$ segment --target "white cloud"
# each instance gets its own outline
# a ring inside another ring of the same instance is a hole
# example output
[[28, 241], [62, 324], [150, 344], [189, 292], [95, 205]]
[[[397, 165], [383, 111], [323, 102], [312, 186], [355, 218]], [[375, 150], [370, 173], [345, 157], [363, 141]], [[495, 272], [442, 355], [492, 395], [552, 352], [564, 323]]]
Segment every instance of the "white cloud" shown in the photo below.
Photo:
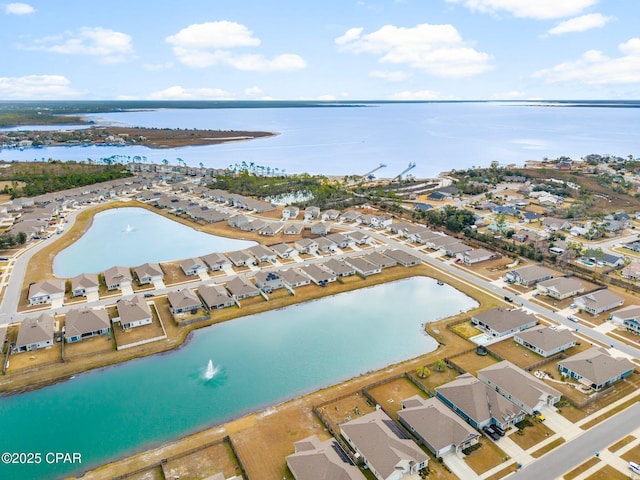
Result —
[[579, 14], [587, 8], [596, 4], [598, 0], [445, 0], [449, 3], [463, 4], [471, 10], [483, 13], [492, 13], [496, 14], [504, 11], [520, 18], [549, 19], [562, 18]]
[[441, 25], [421, 24], [410, 28], [386, 25], [374, 32], [364, 35], [348, 34], [352, 29], [336, 40], [340, 50], [356, 53], [366, 53], [381, 55], [378, 62], [390, 64], [404, 64], [414, 68], [425, 70], [429, 74], [445, 77], [462, 77], [475, 75], [490, 70], [491, 55], [476, 50], [464, 42], [457, 30], [450, 24]]
[[306, 68], [306, 62], [298, 54], [283, 54], [277, 55], [270, 59], [261, 54], [239, 54], [232, 52], [229, 48], [259, 46], [262, 42], [245, 26], [239, 23], [224, 21], [190, 25], [174, 35], [167, 37], [166, 41], [173, 46], [173, 51], [180, 62], [190, 67], [201, 68], [219, 65], [226, 65], [240, 70], [268, 72], [279, 71], [291, 71]]
[[416, 100], [437, 100], [452, 99], [450, 98], [446, 98], [439, 93], [434, 91], [428, 90], [422, 90], [418, 91], [404, 91], [393, 94], [388, 98], [391, 100], [407, 101]]
[[74, 98], [83, 94], [84, 92], [71, 88], [70, 82], [66, 77], [58, 75], [30, 75], [21, 77], [0, 77], [0, 98], [9, 99], [24, 99], [28, 100], [33, 99], [59, 99]]
[[225, 90], [213, 88], [186, 88], [179, 86], [172, 86], [162, 90], [151, 93], [148, 97], [149, 100], [229, 100], [233, 99], [233, 95]]
[[397, 82], [402, 81], [410, 77], [412, 75], [401, 71], [389, 71], [375, 70], [370, 72], [369, 71], [369, 76], [374, 78], [378, 78], [386, 81], [393, 82]]
[[580, 16], [561, 22], [555, 27], [549, 30], [548, 34], [553, 35], [557, 35], [574, 32], [583, 32], [595, 28], [601, 28], [614, 18], [612, 17], [607, 17], [599, 13], [594, 13]]
[[338, 45], [342, 45], [358, 39], [364, 29], [361, 27], [355, 27], [350, 29], [343, 35], [335, 39], [335, 43]]
[[166, 41], [175, 46], [190, 49], [227, 48], [242, 46], [257, 46], [261, 43], [259, 39], [253, 36], [253, 32], [243, 25], [235, 22], [225, 21], [220, 21], [190, 25], [174, 35], [167, 37]]
[[5, 5], [5, 13], [13, 15], [25, 15], [34, 13], [35, 9], [31, 5], [24, 3], [10, 3]]
[[264, 95], [264, 90], [261, 88], [256, 86], [252, 86], [252, 87], [245, 88], [244, 93], [247, 96], [255, 97], [259, 97]]
[[565, 62], [550, 68], [537, 71], [533, 74], [533, 78], [544, 80], [549, 83], [576, 82], [591, 85], [623, 84], [640, 82], [640, 38], [633, 38], [628, 41], [617, 46], [624, 55], [616, 58], [610, 58], [600, 51], [596, 50], [590, 50], [584, 53], [578, 60]]
[[26, 50], [39, 50], [69, 55], [88, 55], [98, 57], [102, 63], [117, 63], [126, 61], [132, 58], [134, 52], [131, 42], [131, 37], [127, 34], [99, 27], [83, 27], [76, 33], [66, 32], [62, 35], [53, 37], [46, 37], [35, 41], [32, 45], [23, 46], [19, 47]]
[[143, 64], [142, 67], [144, 70], [153, 72], [169, 70], [173, 68], [175, 63], [171, 62], [164, 62], [166, 63], [154, 64]]

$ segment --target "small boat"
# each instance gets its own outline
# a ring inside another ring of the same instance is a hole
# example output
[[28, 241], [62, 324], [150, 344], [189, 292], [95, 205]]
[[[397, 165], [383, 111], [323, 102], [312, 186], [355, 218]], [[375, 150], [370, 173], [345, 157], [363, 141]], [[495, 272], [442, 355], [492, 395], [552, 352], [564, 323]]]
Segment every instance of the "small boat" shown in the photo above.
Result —
[[440, 280], [438, 280], [437, 283], [437, 285], [444, 285], [444, 282]]

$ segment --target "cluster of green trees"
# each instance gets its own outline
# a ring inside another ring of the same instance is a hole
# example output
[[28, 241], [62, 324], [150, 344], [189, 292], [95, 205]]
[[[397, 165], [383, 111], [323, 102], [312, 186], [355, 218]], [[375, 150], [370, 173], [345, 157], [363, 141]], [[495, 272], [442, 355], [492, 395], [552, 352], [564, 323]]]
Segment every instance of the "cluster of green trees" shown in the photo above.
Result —
[[454, 206], [445, 206], [442, 210], [419, 211], [413, 213], [414, 218], [425, 221], [426, 225], [444, 227], [448, 230], [455, 233], [459, 232], [470, 226], [475, 224], [475, 215], [472, 211], [465, 209], [461, 209]]
[[71, 124], [82, 124], [87, 122], [83, 118], [74, 116], [64, 117], [52, 114], [39, 112], [13, 111], [15, 112], [0, 112], [0, 127], [5, 127], [25, 125], [48, 125]]
[[11, 198], [24, 197], [30, 197], [52, 192], [64, 190], [72, 188], [131, 176], [132, 174], [118, 165], [103, 165], [97, 166], [91, 165], [62, 163], [41, 164], [32, 162], [26, 165], [10, 170], [4, 178], [12, 181], [12, 185], [6, 185], [1, 193], [8, 194]]
[[24, 245], [27, 240], [27, 236], [25, 232], [20, 232], [15, 235], [9, 232], [5, 232], [0, 235], [0, 249], [5, 249], [13, 247], [16, 245]]

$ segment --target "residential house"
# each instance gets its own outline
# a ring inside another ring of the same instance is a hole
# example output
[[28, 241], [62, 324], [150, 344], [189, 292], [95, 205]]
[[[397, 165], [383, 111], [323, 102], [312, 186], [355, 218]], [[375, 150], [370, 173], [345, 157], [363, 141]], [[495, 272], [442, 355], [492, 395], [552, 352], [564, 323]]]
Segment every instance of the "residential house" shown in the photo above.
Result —
[[553, 278], [556, 274], [554, 271], [544, 267], [536, 265], [525, 267], [510, 271], [505, 274], [506, 281], [510, 283], [518, 283], [525, 286], [530, 286], [543, 281]]
[[632, 374], [634, 370], [634, 364], [626, 358], [614, 358], [603, 348], [593, 347], [589, 349], [558, 362], [558, 369], [560, 373], [576, 380], [595, 391], [599, 391]]
[[294, 242], [294, 247], [299, 253], [310, 254], [317, 252], [318, 248], [318, 243], [314, 240], [306, 238], [302, 238]]
[[304, 209], [304, 220], [307, 221], [313, 220], [317, 219], [320, 215], [320, 209], [314, 206], [310, 206]]
[[333, 437], [321, 443], [316, 434], [293, 444], [296, 452], [286, 457], [287, 466], [296, 480], [365, 480], [364, 476], [357, 467], [353, 465], [341, 451], [341, 447]]
[[270, 247], [276, 254], [279, 258], [285, 259], [289, 258], [294, 254], [296, 250], [290, 246], [284, 243], [274, 245]]
[[284, 287], [284, 283], [282, 277], [276, 272], [272, 272], [260, 271], [255, 274], [255, 280], [256, 286], [262, 290], [267, 292]]
[[332, 273], [318, 265], [314, 264], [309, 264], [301, 268], [301, 272], [310, 278], [316, 285], [325, 286], [329, 283], [336, 281], [336, 276]]
[[359, 212], [353, 210], [349, 210], [349, 211], [344, 212], [339, 216], [339, 220], [342, 222], [347, 223], [352, 223], [357, 221], [362, 214]]
[[164, 277], [164, 273], [162, 269], [158, 263], [146, 263], [144, 264], [133, 268], [133, 269], [136, 276], [140, 285], [150, 284], [156, 282], [162, 281]]
[[250, 254], [259, 262], [266, 262], [275, 263], [277, 259], [276, 253], [272, 250], [264, 245], [258, 244], [247, 249]]
[[201, 257], [202, 259], [212, 272], [218, 271], [231, 268], [231, 262], [227, 257], [222, 254], [218, 253], [212, 253], [205, 256]]
[[80, 341], [86, 338], [102, 335], [110, 335], [111, 323], [109, 315], [106, 310], [102, 308], [98, 309], [82, 308], [77, 309], [71, 309], [66, 313], [64, 335], [66, 343], [72, 343]]
[[555, 299], [561, 300], [583, 293], [585, 290], [585, 285], [574, 277], [559, 277], [540, 282], [536, 285], [536, 289], [541, 293]]
[[384, 255], [394, 260], [399, 264], [403, 265], [404, 267], [408, 267], [417, 265], [421, 264], [421, 260], [413, 254], [400, 249], [389, 249], [384, 251]]
[[208, 310], [219, 309], [233, 306], [234, 302], [229, 293], [225, 288], [220, 285], [204, 285], [198, 288], [198, 292], [205, 305]]
[[258, 229], [258, 234], [264, 236], [275, 236], [285, 225], [281, 222], [267, 222]]
[[251, 255], [244, 251], [234, 251], [226, 253], [226, 257], [237, 267], [241, 267], [250, 264], [254, 263], [256, 260]]
[[531, 415], [534, 410], [539, 410], [543, 405], [551, 406], [558, 402], [561, 396], [560, 392], [532, 375], [527, 373], [510, 362], [506, 360], [489, 366], [477, 371], [477, 378], [482, 381], [529, 414]]
[[300, 235], [303, 229], [303, 225], [298, 223], [287, 223], [284, 228], [283, 233], [286, 235]]
[[414, 210], [419, 211], [429, 211], [434, 209], [433, 205], [426, 203], [419, 202], [414, 204]]
[[131, 286], [132, 282], [132, 276], [129, 268], [120, 266], [115, 266], [108, 269], [103, 272], [104, 279], [108, 290], [112, 290], [121, 289], [124, 287]]
[[309, 277], [302, 275], [299, 271], [292, 269], [284, 269], [279, 272], [283, 280], [284, 284], [291, 288], [296, 288], [302, 286], [309, 285], [311, 281]]
[[256, 219], [250, 221], [239, 227], [241, 231], [252, 232], [256, 232], [263, 228], [266, 224], [267, 223], [262, 220]]
[[326, 238], [334, 243], [337, 247], [342, 249], [347, 248], [352, 246], [354, 242], [351, 238], [341, 233], [331, 233], [326, 236]]
[[626, 330], [635, 334], [640, 334], [640, 305], [632, 305], [627, 307], [617, 310], [610, 315], [610, 320], [626, 327]]
[[622, 305], [625, 302], [623, 298], [607, 289], [603, 289], [582, 296], [575, 299], [574, 303], [578, 306], [579, 309], [590, 313], [594, 316]]
[[374, 251], [363, 256], [364, 259], [373, 264], [378, 266], [382, 269], [388, 268], [397, 265], [397, 261], [394, 259], [380, 252]]
[[344, 260], [352, 267], [353, 267], [360, 276], [365, 277], [375, 274], [380, 273], [382, 269], [381, 267], [367, 260], [363, 257], [349, 257]]
[[353, 232], [349, 232], [345, 235], [354, 241], [356, 245], [363, 245], [370, 244], [372, 240], [368, 234], [359, 231], [355, 231]]
[[389, 416], [380, 409], [349, 421], [340, 425], [340, 432], [342, 436], [355, 452], [360, 455], [365, 465], [378, 480], [401, 480], [405, 474], [416, 475], [428, 465], [428, 457], [413, 441], [405, 438], [398, 428], [393, 428], [393, 422]]
[[288, 206], [283, 209], [282, 214], [282, 218], [286, 220], [287, 219], [294, 219], [298, 217], [300, 211], [298, 207], [294, 206]]
[[494, 308], [476, 314], [471, 317], [472, 323], [489, 334], [495, 337], [502, 337], [531, 328], [537, 324], [537, 318], [533, 314], [520, 310], [506, 310], [502, 308]]
[[619, 255], [615, 255], [604, 252], [603, 251], [590, 249], [583, 255], [587, 258], [593, 262], [600, 263], [609, 267], [613, 268], [618, 267], [624, 265], [624, 257]]
[[170, 291], [167, 296], [171, 313], [175, 315], [195, 311], [203, 307], [200, 299], [189, 289], [183, 289], [176, 291]]
[[523, 420], [526, 412], [469, 373], [465, 373], [454, 380], [436, 388], [436, 397], [473, 427], [479, 430], [483, 427], [494, 423], [504, 429]]
[[333, 209], [329, 209], [322, 213], [321, 217], [322, 221], [335, 221], [339, 218], [340, 214], [340, 211]]
[[449, 194], [442, 192], [437, 192], [437, 191], [429, 194], [427, 198], [429, 200], [438, 201], [442, 201], [446, 200], [451, 197], [450, 196]]
[[576, 344], [577, 340], [575, 336], [567, 329], [553, 329], [543, 326], [538, 326], [522, 332], [514, 334], [514, 341], [521, 345], [546, 358], [569, 349]]
[[64, 299], [65, 289], [65, 280], [53, 279], [34, 283], [29, 286], [28, 296], [29, 304], [34, 305], [49, 303], [56, 299]]
[[190, 276], [203, 274], [207, 272], [207, 266], [202, 258], [197, 257], [195, 258], [190, 258], [180, 261], [180, 267], [186, 276]]
[[489, 260], [497, 256], [496, 252], [494, 252], [481, 248], [477, 249], [467, 250], [456, 256], [459, 259], [464, 263], [468, 265], [474, 265], [474, 264]]
[[116, 302], [116, 306], [118, 314], [118, 318], [114, 318], [112, 322], [119, 322], [124, 330], [153, 323], [152, 322], [152, 313], [147, 301], [146, 302], [142, 296], [136, 295], [129, 300], [127, 299], [121, 299]]
[[317, 237], [315, 240], [318, 245], [318, 251], [324, 253], [336, 253], [338, 248], [334, 242], [330, 240], [325, 237]]
[[621, 270], [621, 276], [632, 281], [636, 281], [640, 279], [640, 261], [633, 261], [630, 263]]
[[323, 266], [337, 277], [340, 278], [355, 275], [356, 272], [354, 268], [342, 260], [332, 258], [323, 263]]
[[568, 220], [564, 219], [560, 219], [552, 217], [546, 217], [542, 222], [542, 223], [546, 230], [554, 232], [559, 231], [565, 231], [571, 229], [571, 224]]
[[538, 222], [542, 222], [541, 221], [544, 216], [536, 212], [526, 211], [521, 216], [524, 221], [528, 223]]
[[443, 253], [449, 257], [455, 258], [459, 255], [463, 254], [474, 249], [472, 247], [462, 242], [458, 242], [454, 242], [443, 245], [440, 249]]
[[80, 296], [85, 296], [89, 293], [99, 292], [99, 282], [97, 274], [81, 274], [76, 276], [71, 279], [71, 292], [73, 297]]
[[331, 228], [330, 224], [323, 222], [316, 222], [318, 223], [314, 223], [311, 227], [311, 233], [315, 235], [326, 235], [330, 232]]
[[[36, 317], [26, 318], [21, 321], [17, 338], [16, 343], [12, 350], [12, 353], [17, 353], [31, 351], [52, 346], [54, 342], [54, 324], [55, 320], [52, 314], [42, 314]], [[4, 344], [4, 337], [2, 341]]]
[[260, 295], [259, 289], [254, 285], [244, 278], [240, 277], [235, 277], [226, 283], [226, 287], [234, 298], [238, 300], [255, 296]]
[[432, 237], [428, 238], [425, 242], [426, 247], [433, 250], [440, 250], [448, 245], [460, 243], [457, 238], [446, 235], [435, 235]]
[[465, 449], [478, 443], [480, 435], [476, 430], [463, 421], [437, 398], [422, 399], [418, 394], [402, 401], [402, 409], [398, 413], [399, 421], [424, 445], [437, 457], [441, 457], [446, 453], [451, 452], [460, 453]]
[[231, 216], [227, 221], [229, 226], [234, 227], [240, 228], [252, 221], [251, 217], [246, 216], [248, 215], [240, 214], [236, 214], [238, 215]]

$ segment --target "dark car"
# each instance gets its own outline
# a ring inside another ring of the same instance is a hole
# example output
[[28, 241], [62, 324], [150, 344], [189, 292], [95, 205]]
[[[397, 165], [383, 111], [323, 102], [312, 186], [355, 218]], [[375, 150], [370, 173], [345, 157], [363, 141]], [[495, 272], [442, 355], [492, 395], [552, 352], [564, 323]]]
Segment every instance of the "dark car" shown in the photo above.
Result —
[[508, 302], [513, 302], [513, 299], [512, 298], [508, 296], [504, 296], [504, 300], [506, 300]]
[[500, 426], [496, 425], [491, 425], [491, 427], [498, 435], [502, 437], [505, 436], [505, 432]]
[[500, 437], [496, 431], [490, 426], [486, 426], [482, 428], [482, 430], [486, 435], [492, 439], [492, 440], [497, 441]]

